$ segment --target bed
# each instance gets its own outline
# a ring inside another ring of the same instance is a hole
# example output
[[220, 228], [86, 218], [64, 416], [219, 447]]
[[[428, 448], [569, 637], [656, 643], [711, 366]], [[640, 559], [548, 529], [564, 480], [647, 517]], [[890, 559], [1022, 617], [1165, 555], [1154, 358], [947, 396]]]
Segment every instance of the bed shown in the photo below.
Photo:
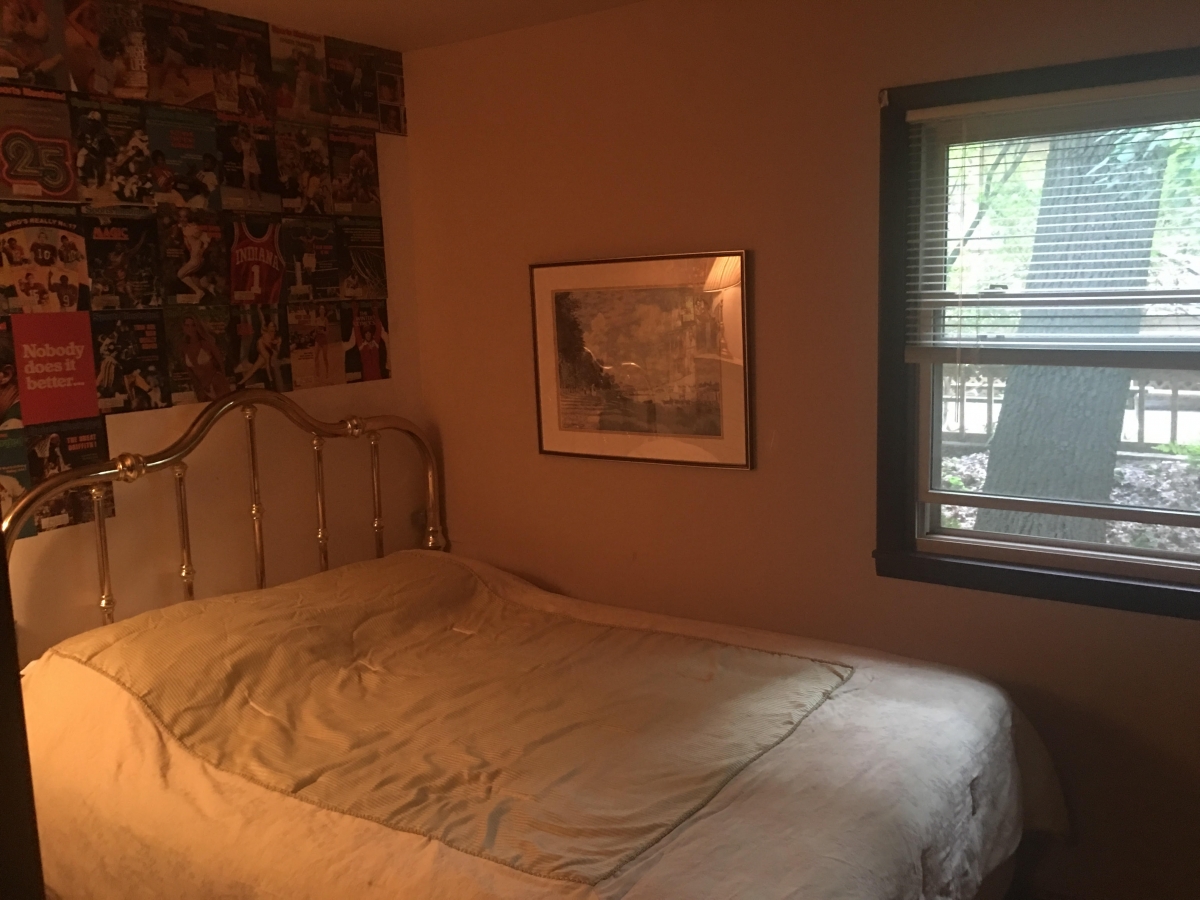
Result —
[[[415, 434], [429, 469], [426, 549], [384, 555], [285, 584], [209, 600], [180, 602], [71, 638], [25, 668], [23, 686], [45, 874], [58, 897], [517, 898], [765, 898], [998, 898], [1024, 826], [1055, 827], [1062, 808], [1043, 749], [1000, 690], [970, 676], [854, 648], [601, 606], [548, 593], [493, 567], [443, 551], [435, 464], [417, 429], [400, 419], [315, 423], [283, 397], [262, 398], [314, 436], [368, 436], [384, 425]], [[173, 451], [96, 468], [97, 482], [178, 466], [177, 449], [195, 445], [222, 412], [209, 409]], [[260, 398], [245, 394], [223, 411], [247, 410]], [[186, 504], [182, 503], [181, 541], [187, 561]], [[101, 598], [112, 612], [101, 563]]]

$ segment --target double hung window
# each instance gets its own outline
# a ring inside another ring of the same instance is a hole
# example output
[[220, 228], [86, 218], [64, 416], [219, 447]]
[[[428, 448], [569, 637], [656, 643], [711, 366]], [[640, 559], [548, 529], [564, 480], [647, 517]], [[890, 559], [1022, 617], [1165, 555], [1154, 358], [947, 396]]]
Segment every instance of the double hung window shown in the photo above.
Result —
[[[1002, 80], [986, 84], [987, 100], [921, 105], [921, 88], [901, 110], [886, 111], [881, 376], [902, 374], [908, 396], [881, 389], [881, 453], [903, 456], [905, 492], [881, 481], [881, 550], [925, 561], [918, 567], [928, 578], [936, 559], [991, 563], [990, 573], [1008, 569], [1200, 587], [1200, 77], [1169, 77], [1002, 97]], [[1056, 596], [1045, 578], [1025, 593]], [[902, 252], [886, 244], [904, 229]], [[884, 480], [898, 468], [880, 463]], [[946, 96], [968, 93], [959, 82]]]

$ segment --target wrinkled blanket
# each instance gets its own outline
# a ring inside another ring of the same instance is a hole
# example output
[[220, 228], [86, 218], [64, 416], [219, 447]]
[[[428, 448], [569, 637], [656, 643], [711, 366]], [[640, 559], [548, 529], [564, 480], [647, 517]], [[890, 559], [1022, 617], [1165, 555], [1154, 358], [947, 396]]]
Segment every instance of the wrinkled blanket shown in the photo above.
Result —
[[50, 651], [103, 674], [140, 701], [153, 719], [187, 751], [215, 768], [308, 803], [437, 840], [458, 850], [538, 876], [594, 884], [609, 877], [701, 808], [738, 773], [793, 732], [852, 672], [844, 666], [667, 633], [595, 624], [505, 600], [450, 555], [401, 553], [261, 591], [158, 610], [73, 638]]

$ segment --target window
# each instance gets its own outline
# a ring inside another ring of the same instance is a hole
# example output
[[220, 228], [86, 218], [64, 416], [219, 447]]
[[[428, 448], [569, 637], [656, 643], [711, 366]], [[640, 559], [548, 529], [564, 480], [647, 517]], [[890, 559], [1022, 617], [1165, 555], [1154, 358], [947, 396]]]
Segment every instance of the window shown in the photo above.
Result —
[[1200, 53], [1186, 51], [889, 91], [884, 113], [881, 243], [880, 482], [878, 569], [885, 574], [1195, 617], [1200, 615]]

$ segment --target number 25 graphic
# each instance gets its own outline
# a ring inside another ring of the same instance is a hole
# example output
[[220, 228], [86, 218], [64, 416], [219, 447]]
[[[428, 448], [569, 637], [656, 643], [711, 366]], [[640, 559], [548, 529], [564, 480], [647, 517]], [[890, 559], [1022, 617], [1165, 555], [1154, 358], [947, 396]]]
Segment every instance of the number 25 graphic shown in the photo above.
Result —
[[74, 178], [68, 160], [68, 143], [63, 140], [38, 138], [23, 130], [13, 129], [0, 134], [0, 178], [9, 184], [30, 183], [37, 184], [47, 195], [60, 196], [69, 193], [74, 184]]

